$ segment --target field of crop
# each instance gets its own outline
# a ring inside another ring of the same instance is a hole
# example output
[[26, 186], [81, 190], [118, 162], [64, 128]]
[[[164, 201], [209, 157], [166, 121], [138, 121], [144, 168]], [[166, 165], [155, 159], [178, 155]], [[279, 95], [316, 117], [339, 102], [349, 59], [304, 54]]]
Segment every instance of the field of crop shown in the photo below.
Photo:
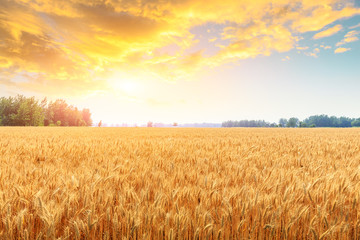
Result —
[[166, 129], [144, 128], [0, 128], [0, 239], [232, 239], [274, 239], [360, 239], [360, 129]]

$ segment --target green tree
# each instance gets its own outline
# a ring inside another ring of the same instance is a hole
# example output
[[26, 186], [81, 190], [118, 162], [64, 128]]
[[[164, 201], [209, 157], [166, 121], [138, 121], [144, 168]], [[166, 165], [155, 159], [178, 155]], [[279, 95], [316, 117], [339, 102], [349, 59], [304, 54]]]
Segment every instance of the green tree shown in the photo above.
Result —
[[20, 105], [18, 109], [17, 113], [14, 117], [14, 122], [16, 126], [30, 126], [30, 110], [26, 101], [23, 101]]
[[343, 116], [339, 118], [339, 127], [345, 128], [352, 127], [351, 122], [355, 119], [353, 119], [346, 117]]
[[6, 109], [5, 117], [7, 121], [4, 125], [17, 126], [38, 126], [43, 125], [43, 113], [41, 108], [37, 100], [33, 97], [27, 98], [23, 95], [19, 95], [14, 98], [8, 98], [6, 102], [5, 110]]
[[286, 126], [289, 127], [293, 128], [298, 127], [299, 121], [299, 119], [294, 117], [293, 117], [289, 119]]
[[304, 122], [300, 122], [299, 127], [302, 128], [306, 128], [309, 126]]
[[92, 121], [89, 109], [85, 109], [82, 111], [78, 110], [76, 107], [70, 106], [63, 100], [59, 99], [54, 102], [47, 103], [47, 99], [45, 98], [40, 102], [33, 97], [26, 97], [22, 95], [18, 95], [15, 97], [0, 97], [0, 113], [1, 125], [8, 126], [44, 126], [59, 124], [63, 126], [82, 126], [91, 125]]
[[44, 124], [44, 116], [43, 109], [40, 104], [38, 100], [35, 99], [35, 97], [30, 97], [32, 98], [28, 98], [24, 101], [26, 101], [26, 105], [28, 109], [29, 113], [29, 122], [27, 126], [43, 126]]
[[0, 100], [0, 111], [2, 120], [2, 124], [5, 126], [11, 126], [15, 125], [14, 120], [16, 113], [17, 115], [17, 110], [15, 106], [15, 102], [13, 97], [9, 97], [9, 98], [2, 97]]
[[352, 121], [351, 125], [353, 126], [351, 127], [360, 127], [360, 118], [357, 119]]

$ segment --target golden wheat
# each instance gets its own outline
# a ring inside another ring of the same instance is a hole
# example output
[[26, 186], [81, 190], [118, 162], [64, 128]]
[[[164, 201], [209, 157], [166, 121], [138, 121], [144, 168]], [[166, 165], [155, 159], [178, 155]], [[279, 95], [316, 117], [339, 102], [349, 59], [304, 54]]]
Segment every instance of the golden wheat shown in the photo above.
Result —
[[246, 239], [359, 239], [360, 159], [360, 129], [168, 129], [136, 128], [0, 128], [0, 239]]

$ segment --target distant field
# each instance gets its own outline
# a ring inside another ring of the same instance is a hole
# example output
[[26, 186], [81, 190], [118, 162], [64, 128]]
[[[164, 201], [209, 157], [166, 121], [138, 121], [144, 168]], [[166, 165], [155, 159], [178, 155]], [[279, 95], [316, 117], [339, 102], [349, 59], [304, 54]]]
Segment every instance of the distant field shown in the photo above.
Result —
[[0, 239], [210, 239], [242, 239], [246, 238], [269, 239], [277, 238], [288, 239], [360, 239], [360, 129], [174, 129], [138, 128], [2, 128], [0, 130]]

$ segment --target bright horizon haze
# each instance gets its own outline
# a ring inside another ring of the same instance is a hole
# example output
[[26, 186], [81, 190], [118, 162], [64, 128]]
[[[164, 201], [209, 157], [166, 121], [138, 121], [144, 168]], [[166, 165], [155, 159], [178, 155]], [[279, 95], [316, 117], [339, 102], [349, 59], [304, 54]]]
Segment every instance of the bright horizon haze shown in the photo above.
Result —
[[210, 1], [200, 0], [169, 1], [151, 0], [113, 0], [95, 1], [73, 0], [66, 1], [48, 0], [0, 0], [0, 96], [13, 96], [20, 94], [53, 100], [60, 98], [77, 107], [90, 109], [95, 123], [101, 121], [111, 124], [132, 123], [142, 124], [148, 121], [169, 123], [220, 122], [228, 120], [259, 119], [276, 122], [281, 118], [297, 117], [301, 119], [317, 114], [353, 117], [360, 117], [360, 110], [357, 106], [360, 101], [360, 0], [214, 0]]

